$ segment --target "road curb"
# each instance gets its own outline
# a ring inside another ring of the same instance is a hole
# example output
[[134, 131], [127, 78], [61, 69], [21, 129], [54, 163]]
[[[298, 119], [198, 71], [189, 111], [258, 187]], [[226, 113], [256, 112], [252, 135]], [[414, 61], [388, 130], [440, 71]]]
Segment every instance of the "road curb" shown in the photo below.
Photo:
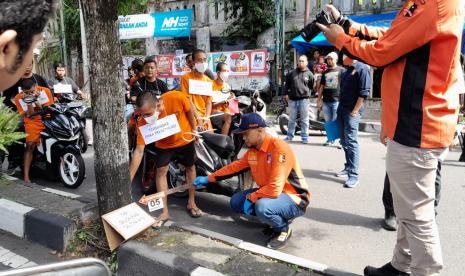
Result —
[[205, 276], [219, 276], [223, 274], [207, 268], [198, 265], [186, 258], [181, 257], [169, 252], [161, 251], [155, 249], [151, 246], [139, 241], [129, 241], [121, 246], [118, 250], [118, 268], [117, 275], [121, 276], [146, 275], [154, 275], [154, 274], [167, 276], [190, 275], [196, 276], [200, 275]]
[[312, 271], [326, 275], [355, 275], [352, 273], [343, 271], [333, 267], [306, 259], [289, 254], [274, 250], [261, 246], [243, 241], [239, 239], [215, 232], [191, 225], [186, 225], [170, 221], [168, 221], [165, 226], [176, 229], [179, 229], [197, 234], [206, 237], [218, 240], [225, 243], [240, 249], [269, 258], [290, 264], [293, 264], [303, 268], [311, 269]]
[[[72, 240], [77, 229], [77, 223], [76, 221], [56, 212], [52, 213], [53, 210], [45, 210], [36, 205], [32, 202], [15, 199], [10, 195], [6, 197], [3, 194], [0, 198], [0, 229], [13, 234], [18, 237], [47, 247], [60, 252], [66, 251], [68, 244]], [[74, 200], [82, 205], [86, 203], [81, 198], [77, 198], [74, 194], [60, 191], [48, 188], [43, 189], [35, 184], [29, 184], [23, 183], [20, 179], [8, 176], [7, 180], [17, 182], [12, 185], [24, 185], [25, 187], [32, 188], [30, 191], [32, 197], [36, 196], [40, 197], [44, 194], [50, 193], [55, 195], [51, 198], [58, 200], [64, 197], [68, 200]], [[89, 217], [91, 212], [90, 207], [82, 209], [77, 209], [71, 214], [67, 214], [71, 217], [77, 217], [81, 218]]]

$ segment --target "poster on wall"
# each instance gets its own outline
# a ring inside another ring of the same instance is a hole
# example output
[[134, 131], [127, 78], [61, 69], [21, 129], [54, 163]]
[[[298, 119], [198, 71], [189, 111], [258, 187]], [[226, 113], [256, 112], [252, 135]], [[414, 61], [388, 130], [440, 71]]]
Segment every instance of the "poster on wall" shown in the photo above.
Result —
[[266, 67], [266, 52], [264, 51], [255, 51], [251, 53], [251, 72], [264, 72]]
[[172, 75], [171, 72], [172, 56], [168, 56], [162, 55], [164, 56], [158, 56], [156, 57], [158, 73], [158, 76], [164, 78], [168, 78]]
[[171, 70], [172, 76], [175, 77], [181, 76], [190, 71], [189, 67], [187, 66], [186, 59], [187, 54], [183, 54], [179, 55], [173, 56], [173, 60]]

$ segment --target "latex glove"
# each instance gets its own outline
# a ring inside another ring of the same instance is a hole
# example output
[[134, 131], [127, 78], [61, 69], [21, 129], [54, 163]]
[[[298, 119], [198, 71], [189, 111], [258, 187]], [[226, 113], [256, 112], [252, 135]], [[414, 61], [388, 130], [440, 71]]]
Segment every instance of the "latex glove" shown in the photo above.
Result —
[[243, 210], [246, 215], [252, 215], [252, 214], [254, 210], [254, 205], [250, 200], [246, 199], [244, 202], [243, 206]]
[[208, 176], [198, 176], [194, 181], [193, 185], [196, 187], [199, 187], [204, 186], [209, 183], [208, 178]]

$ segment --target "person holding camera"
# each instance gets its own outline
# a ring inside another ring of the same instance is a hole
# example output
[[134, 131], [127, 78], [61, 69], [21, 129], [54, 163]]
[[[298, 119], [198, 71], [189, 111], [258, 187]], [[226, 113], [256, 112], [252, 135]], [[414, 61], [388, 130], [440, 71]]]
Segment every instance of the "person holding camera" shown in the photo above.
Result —
[[24, 182], [29, 183], [30, 181], [29, 172], [32, 161], [34, 150], [40, 141], [40, 133], [44, 128], [41, 117], [39, 113], [43, 107], [48, 106], [54, 103], [54, 99], [51, 92], [48, 88], [37, 86], [33, 79], [29, 78], [30, 79], [24, 79], [20, 82], [21, 92], [15, 97], [15, 101], [18, 112], [20, 115], [24, 115], [24, 124], [26, 136], [26, 146], [24, 156]]
[[[380, 141], [387, 146], [386, 169], [390, 182], [395, 212], [398, 220], [397, 242], [392, 260], [380, 268], [367, 266], [363, 272], [367, 275], [438, 275], [443, 267], [443, 261], [439, 236], [434, 207], [436, 170], [439, 160], [453, 141], [459, 108], [459, 94], [465, 90], [460, 58], [465, 9], [463, 0], [412, 0], [407, 1], [392, 23], [389, 29], [365, 26], [344, 18], [338, 10], [331, 5], [327, 7], [335, 21], [328, 25], [317, 24], [330, 43], [347, 55], [377, 67], [385, 67], [381, 85], [382, 109]], [[441, 52], [441, 57], [437, 58], [436, 52]]]
[[290, 111], [287, 136], [284, 141], [292, 141], [294, 137], [297, 117], [300, 115], [301, 131], [302, 144], [308, 144], [309, 116], [310, 96], [312, 92], [314, 77], [312, 73], [308, 68], [308, 59], [306, 55], [301, 55], [298, 60], [298, 67], [287, 75], [284, 90], [284, 98], [289, 107]]

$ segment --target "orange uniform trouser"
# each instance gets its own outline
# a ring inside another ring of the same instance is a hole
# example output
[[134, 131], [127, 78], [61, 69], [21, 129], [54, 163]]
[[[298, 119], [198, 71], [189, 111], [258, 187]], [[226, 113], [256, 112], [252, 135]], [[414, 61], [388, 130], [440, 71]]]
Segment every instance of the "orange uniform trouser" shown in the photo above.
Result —
[[26, 143], [34, 143], [38, 144], [40, 141], [40, 135], [41, 131], [45, 128], [43, 124], [41, 123], [26, 123], [25, 126], [26, 139]]

